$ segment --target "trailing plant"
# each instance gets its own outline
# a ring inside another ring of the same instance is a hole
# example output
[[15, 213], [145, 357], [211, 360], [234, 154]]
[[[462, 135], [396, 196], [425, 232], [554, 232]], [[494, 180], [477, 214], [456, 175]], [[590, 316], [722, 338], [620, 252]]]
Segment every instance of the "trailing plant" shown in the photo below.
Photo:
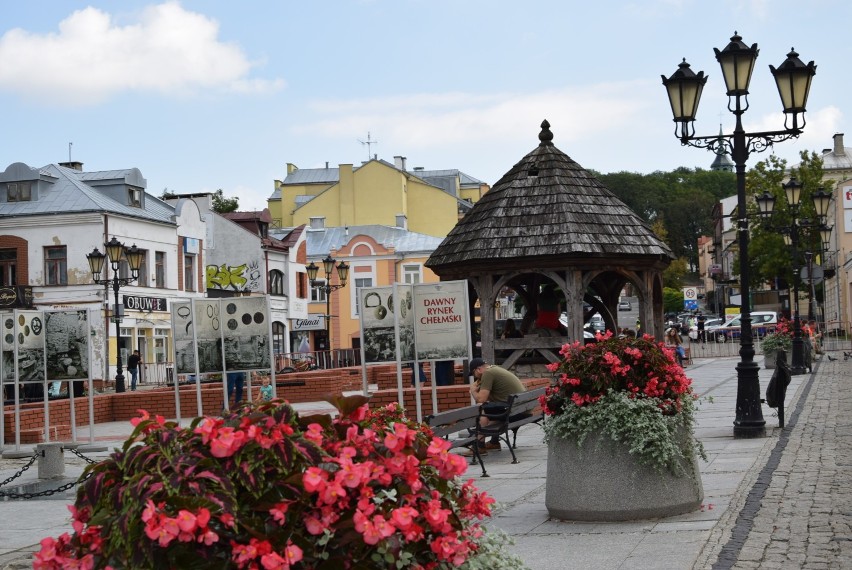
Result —
[[459, 477], [468, 468], [464, 458], [449, 452], [450, 442], [434, 437], [428, 427], [408, 420], [396, 405], [370, 412], [362, 396], [332, 398], [341, 413], [334, 419], [325, 414], [300, 418], [290, 405], [280, 400], [247, 404], [221, 417], [198, 418], [187, 429], [142, 412], [128, 441], [106, 461], [86, 468], [92, 476], [80, 487], [72, 513], [74, 533], [43, 540], [33, 568], [255, 568], [259, 569], [428, 568], [483, 568], [483, 560], [511, 559], [499, 547], [500, 541], [480, 526], [479, 520], [489, 515], [493, 500]]
[[649, 336], [617, 338], [609, 332], [596, 335], [596, 343], [582, 345], [578, 342], [565, 345], [561, 350], [562, 361], [548, 366], [550, 370], [558, 375], [541, 399], [542, 408], [548, 417], [544, 428], [547, 439], [554, 438], [573, 439], [581, 446], [590, 434], [601, 433], [622, 444], [643, 464], [681, 476], [685, 474], [684, 465], [690, 465], [696, 453], [706, 459], [703, 447], [692, 435], [694, 420], [695, 400], [690, 380], [678, 364], [673, 349], [666, 347]]

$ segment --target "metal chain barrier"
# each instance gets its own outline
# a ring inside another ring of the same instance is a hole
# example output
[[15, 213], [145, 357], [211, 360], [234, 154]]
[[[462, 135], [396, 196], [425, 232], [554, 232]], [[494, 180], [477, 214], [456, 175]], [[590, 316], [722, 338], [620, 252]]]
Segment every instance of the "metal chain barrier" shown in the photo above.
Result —
[[[85, 481], [93, 474], [90, 473], [85, 476], [65, 484], [57, 488], [38, 492], [17, 493], [0, 491], [0, 500], [31, 499], [50, 496], [55, 494], [64, 492]], [[9, 484], [19, 477], [32, 466], [41, 454], [36, 452], [21, 469], [0, 483], [0, 488]], [[70, 452], [90, 464], [95, 464], [99, 462], [85, 456], [77, 450], [72, 448], [65, 448]]]
[[71, 453], [82, 459], [90, 464], [95, 464], [99, 462], [85, 456], [76, 449], [74, 448], [67, 448]]
[[33, 465], [39, 456], [37, 451], [30, 459], [28, 463], [22, 467], [19, 471], [0, 483], [0, 487], [2, 487], [13, 481], [19, 477]]
[[12, 493], [0, 492], [0, 500], [5, 499], [30, 499], [49, 496], [66, 491], [77, 485], [83, 483], [94, 474], [90, 472], [85, 476], [61, 486], [55, 489], [51, 489], [39, 492], [29, 493]]

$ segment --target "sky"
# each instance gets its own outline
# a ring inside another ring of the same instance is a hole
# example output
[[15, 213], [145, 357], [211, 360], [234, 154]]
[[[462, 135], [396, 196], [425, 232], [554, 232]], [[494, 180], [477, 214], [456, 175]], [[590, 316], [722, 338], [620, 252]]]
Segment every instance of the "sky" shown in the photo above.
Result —
[[93, 1], [59, 0], [20, 2], [5, 0], [0, 13], [0, 170], [17, 161], [33, 167], [70, 160], [82, 162], [86, 171], [139, 167], [152, 194], [224, 191], [225, 196], [238, 196], [241, 210], [262, 209], [290, 162], [305, 169], [406, 156], [408, 168], [456, 169], [492, 185], [537, 145], [541, 121], [550, 121], [554, 145], [584, 167], [606, 173], [668, 171], [682, 166], [708, 168], [713, 158], [709, 151], [680, 146], [660, 75], [670, 76], [683, 59], [709, 76], [695, 122], [698, 136], [732, 132], [734, 122], [713, 48], [724, 49], [735, 31], [760, 50], [750, 88], [750, 109], [742, 116], [747, 132], [782, 130], [785, 120], [769, 65], [780, 66], [791, 48], [816, 65], [803, 136], [750, 157], [748, 167], [774, 153], [795, 165], [800, 152], [831, 148], [833, 134], [849, 130], [852, 44], [846, 39], [852, 3], [838, 0], [599, 0], [595, 2], [568, 0], [272, 0]]

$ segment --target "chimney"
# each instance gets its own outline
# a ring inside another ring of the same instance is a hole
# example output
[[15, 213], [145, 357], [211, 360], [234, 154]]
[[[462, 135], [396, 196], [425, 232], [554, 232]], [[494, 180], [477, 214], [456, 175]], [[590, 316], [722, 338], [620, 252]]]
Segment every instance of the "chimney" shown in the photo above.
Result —
[[843, 140], [843, 133], [836, 133], [833, 138], [834, 138], [834, 154], [837, 156], [845, 156], [845, 150]]
[[325, 216], [318, 216], [316, 217], [309, 217], [310, 222], [309, 226], [311, 230], [325, 230]]
[[397, 214], [395, 217], [396, 221], [395, 223], [396, 227], [402, 228], [403, 229], [407, 229], [407, 217], [403, 214]]
[[[83, 163], [78, 161], [70, 161], [66, 162], [61, 162], [57, 165], [71, 169], [79, 171], [83, 171]], [[842, 142], [842, 137], [841, 140]]]
[[406, 171], [406, 157], [402, 156], [394, 156], [394, 166], [398, 169], [404, 171]]
[[287, 163], [286, 166], [286, 171], [288, 175], [291, 174], [297, 170], [298, 170], [298, 168], [295, 164], [291, 163]]

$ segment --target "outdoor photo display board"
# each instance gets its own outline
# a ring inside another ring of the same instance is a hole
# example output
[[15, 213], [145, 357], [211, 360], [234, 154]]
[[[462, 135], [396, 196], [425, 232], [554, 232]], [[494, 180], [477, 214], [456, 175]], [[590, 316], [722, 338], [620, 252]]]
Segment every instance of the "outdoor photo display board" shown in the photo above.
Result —
[[45, 370], [45, 353], [44, 314], [39, 311], [15, 311], [14, 321], [17, 358], [18, 381], [22, 383], [42, 383], [46, 381]]
[[270, 368], [270, 324], [266, 297], [243, 297], [230, 299], [220, 299], [220, 313], [223, 324], [225, 371], [239, 371]]
[[51, 381], [56, 380], [64, 380], [85, 379], [89, 378], [89, 314], [87, 309], [82, 310], [50, 311], [44, 312], [45, 328], [45, 340], [47, 359], [47, 379]]
[[[225, 371], [266, 370], [271, 369], [269, 340], [271, 333], [268, 305], [266, 297], [243, 297], [222, 299], [195, 299], [190, 303], [172, 303], [172, 316], [176, 374], [215, 373], [223, 371], [223, 354]], [[195, 348], [197, 344], [198, 368], [195, 363]]]
[[394, 284], [393, 308], [396, 316], [399, 342], [399, 348], [400, 360], [404, 362], [414, 361], [415, 355], [415, 341], [414, 324], [413, 301], [413, 286], [408, 284]]
[[452, 281], [433, 284], [397, 284], [393, 286], [359, 289], [360, 315], [362, 338], [363, 362], [367, 364], [398, 361], [405, 362], [432, 360], [468, 359], [471, 351], [466, 281]]
[[172, 315], [173, 335], [175, 354], [175, 369], [177, 374], [191, 374], [195, 373], [195, 359], [192, 323], [193, 325], [192, 312], [192, 304], [189, 302], [173, 302], [171, 306]]
[[467, 281], [449, 281], [437, 283], [419, 284], [414, 286], [414, 324], [416, 347], [417, 361], [463, 359], [469, 358], [471, 353], [471, 331], [468, 312]]
[[4, 313], [0, 315], [0, 327], [2, 330], [2, 335], [0, 335], [0, 346], [2, 346], [2, 375], [0, 375], [3, 383], [14, 383], [15, 379], [14, 354], [15, 346], [14, 332], [15, 326], [13, 313]]
[[193, 327], [195, 331], [195, 341], [197, 346], [198, 362], [198, 373], [222, 372], [222, 322], [220, 312], [220, 304], [218, 299], [193, 299]]
[[360, 297], [360, 318], [362, 330], [362, 340], [363, 362], [367, 364], [396, 361], [396, 350], [395, 315], [393, 309], [393, 287], [360, 288], [358, 292]]

